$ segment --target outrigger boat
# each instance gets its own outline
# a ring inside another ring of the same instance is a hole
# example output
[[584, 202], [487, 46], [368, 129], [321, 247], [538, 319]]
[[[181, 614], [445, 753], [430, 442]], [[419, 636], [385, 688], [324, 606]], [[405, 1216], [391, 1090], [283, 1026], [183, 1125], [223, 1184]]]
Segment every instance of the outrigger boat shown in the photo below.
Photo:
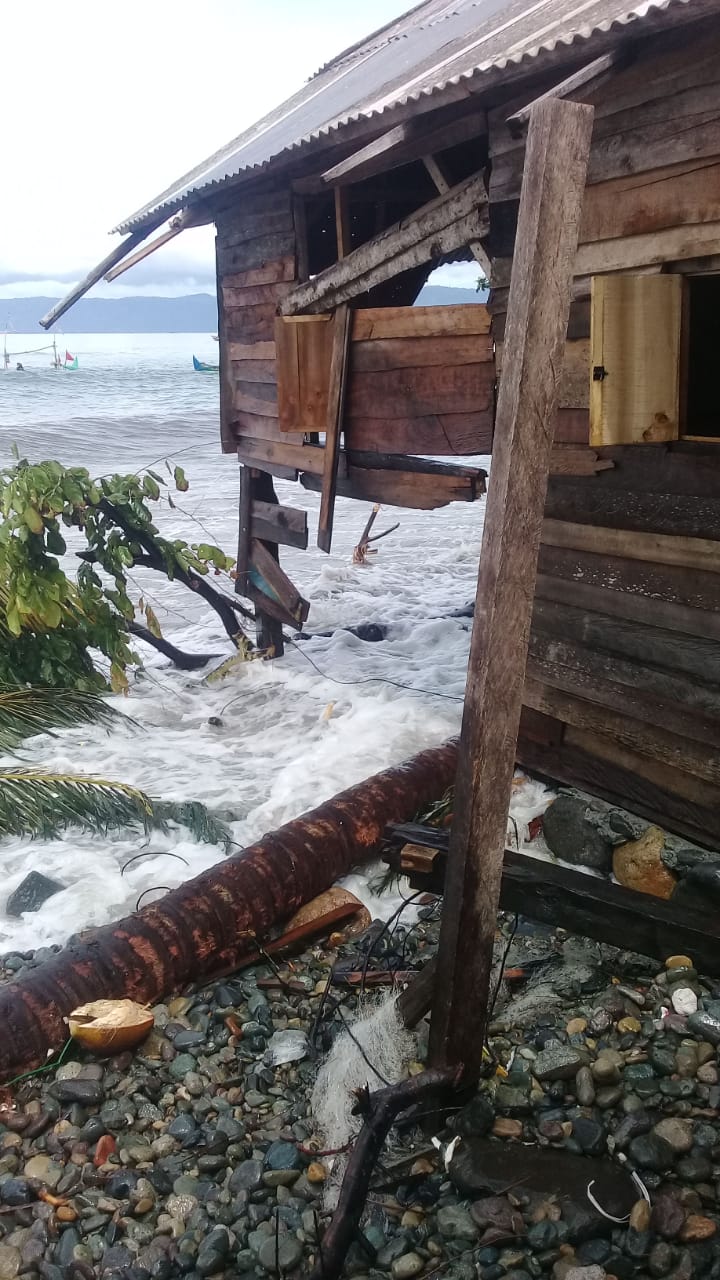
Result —
[[196, 372], [219, 372], [219, 366], [201, 361], [193, 354], [193, 367]]

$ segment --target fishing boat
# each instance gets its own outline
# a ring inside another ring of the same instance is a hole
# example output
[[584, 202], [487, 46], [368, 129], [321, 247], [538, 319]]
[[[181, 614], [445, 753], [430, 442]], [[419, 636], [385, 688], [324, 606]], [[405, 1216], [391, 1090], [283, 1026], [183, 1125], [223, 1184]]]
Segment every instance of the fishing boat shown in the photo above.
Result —
[[219, 366], [201, 361], [193, 354], [193, 367], [196, 372], [219, 372]]

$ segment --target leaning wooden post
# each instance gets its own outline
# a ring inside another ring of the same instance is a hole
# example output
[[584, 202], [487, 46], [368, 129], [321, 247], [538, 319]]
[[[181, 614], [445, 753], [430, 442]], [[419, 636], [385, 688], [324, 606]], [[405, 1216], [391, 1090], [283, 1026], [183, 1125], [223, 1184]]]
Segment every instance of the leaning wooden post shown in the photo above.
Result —
[[561, 371], [593, 118], [592, 107], [550, 99], [534, 108], [530, 119], [509, 298], [504, 351], [468, 673], [430, 1037], [430, 1061], [433, 1066], [462, 1065], [469, 1080], [479, 1075], [486, 1024], [493, 948], [539, 547], [556, 411], [558, 377]]

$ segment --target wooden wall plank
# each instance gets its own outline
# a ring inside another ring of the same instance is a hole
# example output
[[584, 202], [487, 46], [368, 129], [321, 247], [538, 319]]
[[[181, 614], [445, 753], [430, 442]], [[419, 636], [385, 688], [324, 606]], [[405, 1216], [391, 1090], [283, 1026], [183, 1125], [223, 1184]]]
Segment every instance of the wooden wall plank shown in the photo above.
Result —
[[355, 372], [349, 381], [347, 401], [347, 414], [349, 419], [367, 416], [393, 418], [422, 417], [438, 413], [465, 413], [492, 408], [496, 372], [492, 363], [453, 366], [431, 366], [423, 368], [377, 371], [370, 373]]
[[591, 552], [598, 555], [612, 555], [693, 569], [701, 569], [713, 573], [720, 573], [720, 542], [698, 538], [676, 537], [668, 535], [641, 533], [627, 530], [584, 525], [550, 519], [545, 519], [542, 540], [544, 545]]
[[484, 335], [490, 333], [490, 315], [486, 305], [473, 303], [448, 306], [359, 308], [352, 313], [352, 343], [374, 339], [411, 338], [430, 336]]
[[[234, 360], [231, 356], [233, 373], [237, 380], [244, 382], [264, 383], [276, 385], [276, 363], [274, 359], [244, 359]], [[242, 344], [230, 344], [231, 347], [236, 347]]]
[[540, 549], [539, 572], [560, 580], [582, 582], [605, 590], [683, 605], [698, 610], [720, 610], [720, 576], [714, 573], [651, 562], [642, 558], [628, 559], [600, 552], [595, 553], [545, 546]]
[[232, 341], [228, 342], [228, 356], [231, 361], [268, 361], [274, 364], [276, 355], [274, 339], [269, 341], [250, 342]]
[[581, 580], [568, 580], [541, 573], [537, 578], [536, 599], [551, 600], [577, 608], [627, 619], [687, 635], [720, 642], [720, 614], [714, 610], [694, 607], [625, 590], [593, 585]]
[[602, 655], [602, 660], [613, 655], [662, 670], [683, 673], [701, 683], [716, 684], [720, 692], [720, 647], [714, 639], [707, 640], [665, 629], [653, 624], [652, 611], [649, 607], [643, 621], [588, 610], [545, 598], [536, 599], [533, 614], [533, 626], [537, 632], [583, 645]]
[[546, 502], [546, 515], [550, 518], [588, 525], [594, 525], [678, 536], [704, 538], [720, 542], [720, 491], [715, 498], [678, 495], [672, 491], [658, 494], [591, 485], [578, 481], [550, 487]]
[[456, 366], [493, 361], [493, 342], [490, 335], [473, 335], [464, 336], [427, 336], [420, 340], [416, 337], [405, 339], [400, 338], [353, 341], [351, 349], [351, 373], [356, 373], [436, 366]]
[[637, 751], [662, 764], [691, 774], [715, 785], [720, 784], [720, 757], [709, 752], [706, 744], [698, 744], [693, 737], [681, 736], [669, 731], [668, 726], [654, 727], [632, 717], [530, 680], [526, 680], [523, 698], [524, 705], [550, 716], [556, 717], [565, 724], [609, 740], [631, 750]]
[[251, 268], [243, 272], [229, 273], [223, 276], [222, 287], [230, 289], [241, 289], [280, 282], [291, 282], [295, 277], [295, 256], [291, 254], [265, 263], [261, 267]]
[[489, 454], [492, 450], [494, 416], [492, 406], [476, 413], [431, 415], [411, 418], [346, 417], [345, 440], [348, 449], [369, 451], [450, 456]]
[[303, 438], [301, 433], [295, 433], [291, 434], [282, 432], [276, 416], [261, 415], [246, 411], [234, 409], [230, 421], [230, 429], [232, 433], [233, 447], [236, 451], [239, 438], [247, 437], [256, 440], [287, 442], [301, 445]]

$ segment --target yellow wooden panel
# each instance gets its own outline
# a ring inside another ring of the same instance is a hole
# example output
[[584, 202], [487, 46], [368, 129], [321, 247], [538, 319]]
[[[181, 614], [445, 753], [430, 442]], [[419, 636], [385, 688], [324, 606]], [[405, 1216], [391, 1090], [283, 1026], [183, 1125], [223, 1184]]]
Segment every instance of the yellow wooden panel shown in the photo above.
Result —
[[680, 411], [683, 278], [678, 275], [601, 275], [593, 278], [591, 298], [590, 446], [654, 442], [679, 438]]
[[277, 371], [278, 415], [280, 430], [284, 432], [324, 432], [326, 425], [329, 376], [333, 326], [332, 317], [323, 315], [310, 317], [277, 317], [275, 327], [275, 338]]

